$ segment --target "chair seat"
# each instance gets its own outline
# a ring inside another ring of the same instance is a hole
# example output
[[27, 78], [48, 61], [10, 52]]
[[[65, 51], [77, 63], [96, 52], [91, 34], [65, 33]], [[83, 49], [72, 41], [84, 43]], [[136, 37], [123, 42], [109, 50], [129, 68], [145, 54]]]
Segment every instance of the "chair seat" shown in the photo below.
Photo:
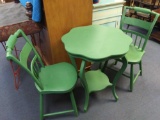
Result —
[[72, 90], [76, 83], [77, 78], [77, 74], [75, 70], [74, 66], [71, 65], [71, 64], [65, 62], [61, 63], [60, 63], [52, 65], [46, 66], [43, 68], [42, 68], [40, 73], [39, 74], [39, 80], [41, 81], [42, 85], [44, 88], [42, 91], [36, 84], [36, 88], [40, 91], [38, 92], [45, 93], [62, 93], [67, 92]]
[[125, 56], [128, 62], [131, 63], [136, 63], [140, 62], [145, 52], [146, 51], [142, 51], [136, 47], [132, 44], [131, 43], [129, 50]]

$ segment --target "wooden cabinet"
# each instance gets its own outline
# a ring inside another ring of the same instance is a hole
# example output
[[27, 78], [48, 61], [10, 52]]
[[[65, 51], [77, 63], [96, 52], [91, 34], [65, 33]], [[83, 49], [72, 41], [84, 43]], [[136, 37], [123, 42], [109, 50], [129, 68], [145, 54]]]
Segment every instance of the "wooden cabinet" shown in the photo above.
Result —
[[99, 24], [115, 27], [119, 28], [120, 24], [120, 19], [121, 19], [123, 4], [126, 2], [123, 0], [99, 0], [101, 1], [97, 4], [94, 4], [93, 7], [93, 13], [92, 24]]
[[68, 32], [74, 27], [75, 27], [93, 24], [92, 23], [92, 9], [93, 7], [92, 0], [43, 0], [43, 6], [45, 17], [46, 24], [46, 28], [44, 28], [40, 35], [41, 39], [38, 44], [39, 48], [44, 60], [45, 60], [46, 64], [50, 64], [60, 62], [67, 61], [69, 62], [70, 61], [67, 53], [64, 48], [64, 46], [61, 40], [61, 38], [64, 34]]

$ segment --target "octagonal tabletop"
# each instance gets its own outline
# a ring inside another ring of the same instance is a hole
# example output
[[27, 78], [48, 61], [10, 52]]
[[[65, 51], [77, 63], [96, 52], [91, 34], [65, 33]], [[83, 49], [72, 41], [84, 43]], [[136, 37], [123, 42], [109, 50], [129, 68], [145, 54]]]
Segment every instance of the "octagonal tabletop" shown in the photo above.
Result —
[[132, 38], [124, 33], [124, 32], [117, 28], [103, 26], [101, 25], [89, 25], [91, 26], [86, 26], [78, 27], [71, 29], [68, 33], [63, 36], [62, 37], [62, 41], [64, 44], [66, 51], [71, 54], [76, 56], [80, 56], [84, 58], [95, 60], [108, 58], [109, 57], [123, 55], [129, 50], [129, 45], [131, 44], [132, 40]]

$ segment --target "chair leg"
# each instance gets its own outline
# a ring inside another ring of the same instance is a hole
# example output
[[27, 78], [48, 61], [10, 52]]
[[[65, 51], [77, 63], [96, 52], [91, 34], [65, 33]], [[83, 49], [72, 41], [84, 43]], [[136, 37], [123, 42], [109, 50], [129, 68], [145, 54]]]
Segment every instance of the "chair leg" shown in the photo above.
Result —
[[139, 66], [140, 72], [140, 76], [142, 76], [142, 61], [140, 61]]
[[34, 34], [30, 34], [31, 38], [31, 39], [33, 46], [36, 46], [36, 42]]
[[44, 105], [43, 96], [44, 95], [40, 94], [40, 120], [43, 120], [43, 115], [44, 111], [42, 110], [44, 110], [43, 105]]
[[4, 42], [0, 42], [2, 45], [5, 51], [6, 51], [6, 43]]
[[88, 91], [85, 90], [85, 98], [84, 111], [85, 113], [87, 111], [89, 103], [89, 95]]
[[117, 65], [118, 61], [116, 59], [114, 65]]
[[[20, 83], [20, 68], [18, 65], [16, 69], [14, 69], [12, 62], [11, 60], [10, 63], [14, 77], [14, 81], [15, 89], [18, 90]], [[6, 51], [6, 42], [0, 42], [2, 45], [5, 51]], [[14, 49], [17, 59], [18, 58], [18, 54], [17, 51], [18, 51], [15, 46]]]
[[132, 92], [133, 91], [133, 87], [134, 77], [134, 73], [133, 64], [131, 64], [130, 73], [130, 91]]
[[18, 90], [20, 83], [20, 67], [18, 65], [17, 68], [14, 68], [12, 61], [10, 61], [10, 63], [14, 77], [14, 81], [15, 89]]
[[108, 61], [108, 60], [104, 62], [106, 63], [101, 63], [101, 66], [100, 67], [102, 72], [104, 72], [107, 66], [108, 62]]
[[122, 61], [123, 63], [120, 69], [116, 74], [112, 83], [113, 84], [112, 88], [112, 92], [114, 96], [116, 101], [118, 100], [118, 97], [115, 90], [116, 84], [120, 76], [122, 75], [126, 68], [128, 64], [127, 59], [124, 57], [122, 57]]
[[112, 85], [112, 93], [114, 96], [117, 103], [118, 100], [118, 95], [116, 94], [115, 87], [116, 86]]
[[78, 116], [78, 112], [76, 102], [74, 97], [73, 90], [70, 94], [70, 96], [73, 108], [76, 116]]

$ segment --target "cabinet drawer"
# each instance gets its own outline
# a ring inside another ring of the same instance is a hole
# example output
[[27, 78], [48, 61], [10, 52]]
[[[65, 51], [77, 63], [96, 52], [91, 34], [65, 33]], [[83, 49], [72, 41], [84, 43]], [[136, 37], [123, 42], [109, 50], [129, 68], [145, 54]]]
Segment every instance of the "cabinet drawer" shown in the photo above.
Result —
[[[110, 26], [114, 27], [119, 28], [120, 24], [120, 22], [121, 16], [116, 16], [114, 17], [110, 17], [99, 20], [92, 21], [92, 24], [96, 24], [105, 25], [103, 24], [107, 25], [107, 23], [109, 27]], [[111, 26], [111, 24], [112, 24], [112, 25]]]
[[93, 15], [92, 19], [93, 21], [106, 18], [111, 17], [117, 16], [121, 16], [122, 14], [122, 7], [114, 7], [110, 8], [101, 8], [93, 10]]

